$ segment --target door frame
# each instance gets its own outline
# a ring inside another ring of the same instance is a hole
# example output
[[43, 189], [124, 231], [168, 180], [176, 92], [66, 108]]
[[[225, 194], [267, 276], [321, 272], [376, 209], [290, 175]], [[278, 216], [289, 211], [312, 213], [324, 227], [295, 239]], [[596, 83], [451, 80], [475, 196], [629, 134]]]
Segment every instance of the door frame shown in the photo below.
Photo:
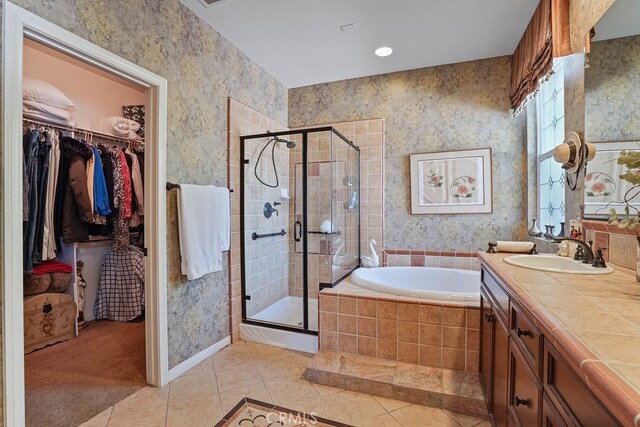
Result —
[[145, 334], [147, 383], [156, 386], [164, 386], [168, 381], [167, 279], [166, 264], [166, 138], [167, 116], [167, 80], [23, 9], [8, 1], [3, 1], [2, 96], [2, 154], [3, 176], [2, 225], [3, 229], [2, 254], [2, 340], [4, 384], [3, 391], [5, 425], [23, 426], [25, 422], [24, 350], [23, 322], [23, 292], [21, 286], [10, 286], [23, 282], [23, 262], [22, 243], [22, 153], [20, 142], [22, 138], [22, 105], [23, 45], [25, 36], [146, 88], [146, 138], [149, 143], [144, 151], [149, 165], [145, 170], [145, 204], [148, 208], [145, 213], [146, 228], [145, 241], [149, 256], [145, 260], [146, 275], [145, 282]]

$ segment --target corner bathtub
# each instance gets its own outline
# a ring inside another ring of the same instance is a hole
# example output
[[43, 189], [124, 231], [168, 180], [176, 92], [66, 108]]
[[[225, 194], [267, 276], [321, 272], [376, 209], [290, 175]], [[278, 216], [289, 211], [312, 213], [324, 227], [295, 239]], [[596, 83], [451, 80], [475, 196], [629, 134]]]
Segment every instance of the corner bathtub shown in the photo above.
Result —
[[351, 283], [366, 289], [395, 295], [442, 301], [449, 301], [479, 303], [480, 298], [480, 272], [476, 271], [429, 267], [383, 267], [379, 268], [360, 268], [353, 272], [350, 277]]

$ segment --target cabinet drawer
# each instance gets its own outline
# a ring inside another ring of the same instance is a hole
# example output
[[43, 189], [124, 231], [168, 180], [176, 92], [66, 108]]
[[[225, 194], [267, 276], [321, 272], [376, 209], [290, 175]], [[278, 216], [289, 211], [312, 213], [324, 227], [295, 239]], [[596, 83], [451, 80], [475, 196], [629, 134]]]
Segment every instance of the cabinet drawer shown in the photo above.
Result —
[[572, 425], [600, 427], [617, 426], [618, 424], [598, 399], [592, 393], [587, 386], [555, 348], [545, 339], [544, 348], [544, 388], [550, 399], [563, 417], [567, 425]]
[[543, 427], [568, 427], [560, 415], [551, 402], [549, 398], [546, 393], [543, 393], [543, 401], [542, 424]]
[[495, 310], [501, 317], [506, 324], [508, 319], [507, 315], [509, 308], [509, 296], [495, 278], [484, 268], [481, 269], [481, 279], [486, 289], [493, 299], [496, 304]]
[[531, 370], [517, 346], [510, 345], [510, 369], [509, 406], [509, 412], [516, 422], [516, 425], [526, 427], [539, 425], [539, 421], [541, 400], [541, 388], [535, 375]]
[[516, 304], [512, 301], [510, 308], [510, 315], [511, 335], [515, 341], [519, 343], [520, 347], [523, 351], [523, 355], [530, 366], [535, 373], [537, 378], [541, 379], [540, 361], [542, 349], [542, 336], [540, 332]]

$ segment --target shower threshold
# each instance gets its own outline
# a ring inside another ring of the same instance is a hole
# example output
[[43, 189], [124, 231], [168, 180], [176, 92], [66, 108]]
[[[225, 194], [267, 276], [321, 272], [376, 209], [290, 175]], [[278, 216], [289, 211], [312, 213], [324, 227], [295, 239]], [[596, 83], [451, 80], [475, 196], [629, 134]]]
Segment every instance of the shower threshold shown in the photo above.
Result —
[[[240, 338], [247, 341], [251, 341], [309, 353], [316, 353], [318, 349], [318, 336], [299, 332], [295, 332], [251, 324], [241, 323], [240, 328]], [[302, 327], [303, 315], [303, 298], [287, 296], [256, 314], [250, 320], [274, 323], [295, 327]], [[317, 299], [309, 299], [309, 329], [317, 331], [318, 321], [318, 304]]]

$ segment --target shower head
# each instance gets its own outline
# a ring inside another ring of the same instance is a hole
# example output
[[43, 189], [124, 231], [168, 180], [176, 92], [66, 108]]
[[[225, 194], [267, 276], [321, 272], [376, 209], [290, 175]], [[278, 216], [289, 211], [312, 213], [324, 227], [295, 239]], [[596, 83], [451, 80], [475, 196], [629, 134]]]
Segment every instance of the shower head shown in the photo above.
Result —
[[294, 148], [295, 148], [296, 144], [295, 142], [277, 137], [275, 137], [276, 142], [285, 143], [286, 143], [287, 148], [291, 149]]

